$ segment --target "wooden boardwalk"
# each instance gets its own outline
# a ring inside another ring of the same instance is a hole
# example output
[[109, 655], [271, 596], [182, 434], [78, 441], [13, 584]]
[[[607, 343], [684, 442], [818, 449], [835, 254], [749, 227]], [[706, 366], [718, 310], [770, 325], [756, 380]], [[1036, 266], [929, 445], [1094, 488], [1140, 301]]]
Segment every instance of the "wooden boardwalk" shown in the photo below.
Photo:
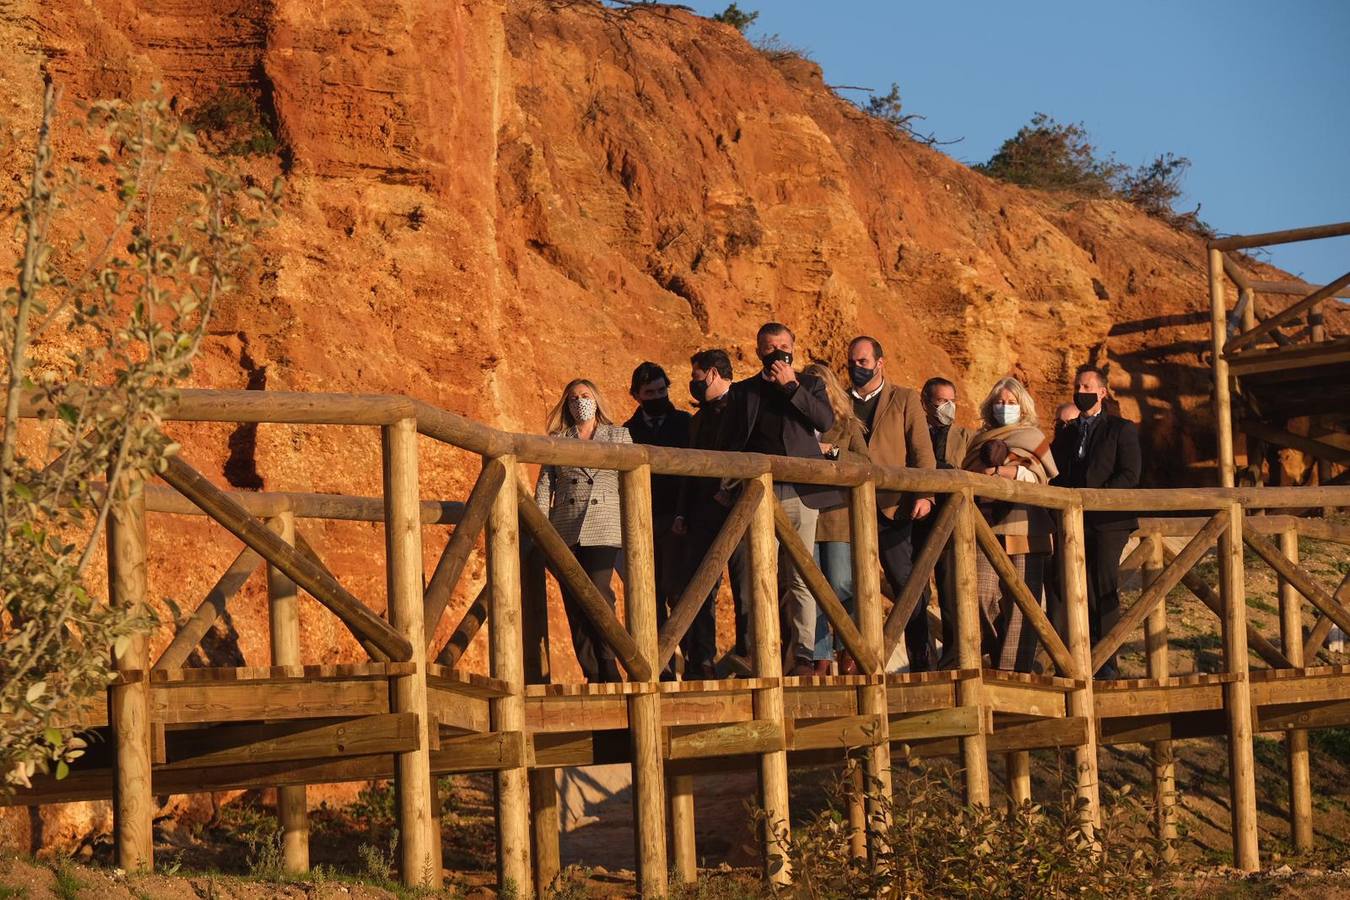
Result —
[[[769, 826], [761, 838], [768, 854], [789, 822], [788, 767], [860, 762], [876, 792], [888, 790], [892, 760], [911, 754], [958, 756], [970, 803], [990, 804], [990, 758], [1002, 755], [1014, 797], [1030, 796], [1029, 750], [1057, 749], [1071, 755], [1086, 828], [1098, 817], [1097, 757], [1100, 743], [1151, 744], [1161, 826], [1176, 833], [1172, 740], [1214, 734], [1229, 742], [1235, 861], [1244, 870], [1258, 867], [1253, 732], [1289, 733], [1292, 824], [1311, 843], [1307, 729], [1350, 723], [1350, 669], [1315, 664], [1331, 623], [1350, 629], [1346, 583], [1328, 590], [1297, 565], [1297, 537], [1350, 544], [1350, 529], [1320, 520], [1251, 513], [1350, 505], [1350, 487], [1105, 491], [1040, 487], [967, 474], [583, 442], [504, 433], [402, 397], [185, 390], [171, 414], [173, 420], [374, 427], [383, 434], [384, 492], [379, 498], [223, 491], [182, 459], [174, 459], [158, 485], [119, 484], [109, 539], [109, 601], [132, 608], [148, 602], [146, 515], [209, 515], [244, 546], [157, 661], [142, 641], [120, 657], [108, 698], [74, 723], [103, 734], [65, 780], [41, 780], [9, 801], [27, 805], [112, 797], [118, 865], [131, 870], [152, 866], [151, 820], [155, 795], [277, 786], [286, 867], [307, 867], [306, 784], [390, 778], [396, 782], [402, 877], [409, 884], [438, 885], [441, 870], [434, 774], [493, 771], [496, 780], [499, 878], [524, 894], [541, 890], [558, 870], [556, 767], [621, 762], [633, 765], [636, 857], [643, 894], [665, 896], [669, 871], [685, 881], [695, 878], [692, 778], [737, 766], [757, 770]], [[940, 552], [951, 553], [958, 597], [959, 669], [891, 676], [881, 671], [920, 593], [906, 589], [886, 613], [876, 560], [876, 489], [940, 494], [932, 542], [919, 557], [915, 582], [926, 581]], [[532, 463], [581, 464], [620, 471], [628, 577], [622, 623], [595, 592], [529, 495], [522, 469]], [[654, 474], [745, 479], [743, 496], [663, 630], [656, 627], [649, 478]], [[747, 540], [754, 579], [752, 677], [663, 683], [657, 676], [736, 543]], [[1102, 509], [1140, 511], [1145, 588], [1116, 628], [1093, 647], [1088, 637], [1082, 513]], [[776, 508], [774, 480], [841, 485], [849, 497], [858, 614], [851, 620]], [[781, 540], [865, 674], [794, 679], [781, 671], [774, 541]], [[1054, 511], [1067, 620], [1060, 634], [1016, 575], [975, 508], [975, 498], [1014, 500]], [[614, 686], [548, 683], [544, 567], [575, 589], [628, 679]], [[228, 669], [182, 668], [189, 654], [251, 572], [267, 567], [273, 666]], [[1042, 643], [1045, 676], [983, 668], [974, 585], [978, 553], [1004, 574]], [[385, 523], [388, 617], [379, 615], [335, 578], [302, 536], [312, 518]], [[1183, 584], [1213, 610], [1223, 647], [1222, 672], [1187, 676], [1169, 671], [1165, 596]], [[314, 667], [299, 658], [297, 592], [312, 594], [350, 629], [370, 655], [367, 662]], [[465, 502], [418, 496], [418, 442], [450, 444], [481, 458], [481, 475]], [[1246, 619], [1244, 545], [1281, 576], [1281, 635], [1259, 635]], [[442, 646], [429, 643], [481, 535], [486, 535], [488, 581]], [[1147, 679], [1094, 684], [1091, 670], [1142, 629], [1147, 647]], [[490, 673], [473, 675], [455, 667], [469, 642], [482, 627], [488, 630]], [[421, 557], [421, 526], [450, 525], [451, 538], [433, 567]], [[1217, 550], [1218, 584], [1204, 582], [1193, 567], [1209, 551]], [[1303, 623], [1303, 597], [1322, 615]], [[792, 872], [778, 867], [765, 876], [785, 882]], [[538, 551], [522, 557], [522, 534]], [[1187, 540], [1175, 554], [1164, 537]]]

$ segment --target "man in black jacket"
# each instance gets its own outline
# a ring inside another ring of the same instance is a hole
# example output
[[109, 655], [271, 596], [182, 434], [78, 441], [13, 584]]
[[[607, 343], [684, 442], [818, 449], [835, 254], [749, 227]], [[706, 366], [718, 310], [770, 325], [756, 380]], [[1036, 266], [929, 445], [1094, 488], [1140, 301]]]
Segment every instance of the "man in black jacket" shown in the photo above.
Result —
[[[639, 407], [625, 424], [634, 443], [666, 447], [685, 448], [689, 447], [691, 414], [675, 408], [669, 398], [669, 378], [661, 366], [652, 362], [643, 362], [631, 373], [630, 394]], [[685, 556], [682, 538], [672, 530], [682, 480], [678, 476], [654, 475], [651, 479], [651, 499], [658, 628], [666, 621], [669, 606], [677, 600], [682, 585], [688, 580], [684, 571]], [[668, 668], [662, 677], [673, 678], [673, 669]]]
[[[1051, 449], [1060, 475], [1051, 483], [1064, 487], [1130, 489], [1139, 486], [1141, 457], [1138, 434], [1135, 424], [1103, 410], [1107, 395], [1106, 381], [1100, 369], [1083, 366], [1076, 376], [1073, 401], [1080, 415], [1058, 430]], [[1119, 619], [1119, 568], [1124, 547], [1138, 524], [1133, 512], [1087, 512], [1084, 518], [1090, 633], [1094, 645], [1115, 626]], [[1120, 677], [1114, 654], [1096, 674], [1106, 680]]]
[[[816, 459], [823, 459], [818, 436], [833, 427], [835, 417], [821, 380], [793, 369], [794, 334], [782, 323], [767, 323], [759, 329], [755, 346], [763, 368], [754, 375], [733, 384], [718, 443], [719, 449]], [[812, 659], [817, 611], [815, 601], [790, 559], [780, 547], [779, 572], [780, 603], [785, 603], [792, 627], [789, 675], [814, 675]], [[775, 494], [806, 547], [813, 548], [819, 510], [842, 505], [843, 498], [837, 487], [775, 483]], [[752, 597], [748, 583], [741, 586], [747, 601]]]

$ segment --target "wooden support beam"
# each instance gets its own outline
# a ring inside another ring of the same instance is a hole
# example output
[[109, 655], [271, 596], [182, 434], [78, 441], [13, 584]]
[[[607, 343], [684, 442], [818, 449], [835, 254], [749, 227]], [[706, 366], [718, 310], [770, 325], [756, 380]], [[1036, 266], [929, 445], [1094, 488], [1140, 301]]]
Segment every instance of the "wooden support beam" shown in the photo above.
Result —
[[669, 798], [672, 862], [672, 872], [679, 882], [686, 885], [697, 884], [697, 851], [695, 837], [694, 776], [690, 774], [679, 774], [667, 771]]
[[[1332, 619], [1322, 614], [1316, 621], [1304, 645], [1303, 656], [1305, 660], [1315, 660], [1322, 650], [1331, 630], [1335, 624]], [[1334, 596], [1338, 603], [1344, 604], [1350, 601], [1350, 573], [1346, 573]]]
[[[753, 699], [753, 717], [781, 730], [784, 726], [781, 648], [778, 595], [778, 556], [775, 538], [772, 477], [766, 474], [756, 477], [763, 489], [763, 497], [756, 508], [748, 529], [748, 563], [750, 567], [750, 623], [752, 659], [757, 677], [767, 679], [770, 686], [755, 691]], [[760, 836], [765, 876], [773, 885], [791, 884], [792, 872], [783, 852], [790, 830], [789, 793], [786, 750], [761, 753], [759, 762], [760, 796], [765, 818]]]
[[535, 896], [548, 898], [553, 892], [552, 885], [561, 870], [560, 837], [561, 826], [557, 777], [558, 770], [554, 768], [534, 768], [529, 771], [530, 822]]
[[490, 598], [490, 588], [486, 583], [479, 591], [474, 600], [466, 610], [445, 644], [436, 657], [437, 664], [454, 668], [488, 617], [488, 609]]
[[1256, 871], [1259, 867], [1254, 751], [1252, 729], [1252, 708], [1248, 677], [1249, 672], [1243, 551], [1244, 531], [1242, 505], [1235, 503], [1228, 509], [1227, 526], [1220, 537], [1218, 549], [1220, 594], [1223, 604], [1224, 671], [1235, 679], [1223, 685], [1224, 705], [1228, 723], [1233, 852], [1236, 867], [1244, 871]]
[[521, 483], [517, 483], [516, 505], [520, 522], [531, 536], [557, 579], [569, 588], [584, 612], [595, 626], [601, 637], [614, 651], [616, 658], [633, 681], [650, 681], [653, 670], [650, 660], [643, 654], [631, 635], [620, 623], [614, 611], [600, 594], [546, 515], [537, 505], [530, 491]]
[[1070, 691], [1068, 699], [1069, 714], [1088, 723], [1083, 742], [1075, 747], [1076, 792], [1081, 808], [1081, 825], [1092, 835], [1101, 822], [1095, 703], [1093, 688], [1093, 675], [1096, 670], [1092, 661], [1092, 646], [1089, 626], [1083, 510], [1079, 507], [1063, 511], [1060, 518], [1058, 563], [1062, 601], [1065, 605], [1068, 646], [1085, 677], [1078, 682], [1081, 686]]
[[[978, 515], [970, 494], [963, 491], [963, 501], [959, 508], [952, 538], [954, 578], [957, 612], [958, 663], [961, 669], [981, 670], [982, 665], [981, 629], [976, 566], [977, 543], [975, 519]], [[977, 732], [961, 738], [960, 742], [966, 786], [967, 804], [988, 806], [990, 802], [990, 788], [986, 736], [982, 726]], [[957, 699], [960, 707], [971, 709], [984, 721], [983, 685], [981, 678], [968, 678], [957, 682]]]
[[763, 495], [763, 487], [758, 481], [752, 480], [745, 483], [740, 496], [729, 513], [719, 532], [670, 613], [658, 636], [657, 668], [664, 670], [720, 577], [730, 558], [738, 546]]
[[[634, 833], [638, 888], [643, 897], [664, 897], [669, 893], [666, 849], [664, 765], [661, 748], [661, 696], [656, 692], [658, 673], [654, 668], [648, 675], [650, 690], [630, 695], [627, 699], [634, 788]], [[627, 625], [642, 658], [655, 659], [658, 651], [654, 536], [652, 516], [650, 466], [644, 465], [619, 473], [622, 535], [627, 564], [624, 605]]]
[[1332, 445], [1318, 439], [1289, 432], [1254, 420], [1244, 419], [1239, 426], [1242, 431], [1267, 442], [1292, 449], [1345, 466], [1350, 466], [1350, 450]]
[[891, 742], [906, 742], [939, 738], [962, 737], [980, 733], [982, 726], [980, 711], [974, 707], [957, 706], [950, 708], [929, 710], [913, 713], [891, 715], [888, 720], [888, 737]]
[[965, 494], [953, 493], [947, 495], [932, 525], [926, 542], [919, 555], [915, 560], [910, 578], [895, 601], [885, 620], [882, 660], [889, 660], [902, 636], [906, 627], [955, 526]]
[[1350, 286], [1350, 271], [1334, 281], [1316, 290], [1284, 310], [1266, 319], [1254, 328], [1236, 336], [1228, 341], [1225, 350], [1225, 354], [1233, 354], [1254, 343], [1277, 328], [1339, 293]]
[[876, 651], [869, 647], [857, 627], [814, 559], [811, 549], [806, 547], [779, 501], [775, 496], [772, 500], [775, 533], [779, 543], [786, 551], [820, 608], [830, 620], [837, 636], [865, 674], [875, 674], [881, 671], [881, 662]]
[[1350, 612], [1334, 598], [1303, 569], [1288, 561], [1268, 539], [1254, 532], [1248, 531], [1243, 534], [1243, 541], [1274, 570], [1343, 631], [1350, 632]]
[[201, 640], [224, 612], [229, 601], [263, 562], [263, 558], [249, 547], [244, 547], [178, 631], [173, 639], [151, 667], [157, 669], [181, 668]]
[[[521, 505], [509, 489], [498, 490], [487, 523], [488, 584], [491, 598], [489, 620], [491, 675], [512, 687], [514, 693], [489, 701], [493, 731], [525, 731], [525, 680], [523, 648], [519, 523]], [[498, 893], [514, 892], [527, 900], [533, 890], [530, 845], [528, 770], [523, 765], [495, 772], [495, 800], [497, 824]], [[518, 484], [518, 465], [514, 455], [497, 457], [505, 468], [504, 485]], [[538, 511], [531, 497], [528, 504]]]
[[[1270, 666], [1278, 668], [1291, 668], [1292, 663], [1279, 648], [1259, 633], [1255, 626], [1248, 623], [1247, 629], [1249, 647], [1254, 651]], [[1222, 620], [1223, 612], [1222, 602], [1216, 591], [1193, 571], [1187, 571], [1181, 581], [1190, 592], [1217, 616]], [[1176, 557], [1176, 553], [1163, 545], [1162, 552], [1166, 563], [1170, 564]]]
[[[130, 873], [153, 870], [153, 815], [155, 806], [151, 783], [151, 741], [150, 686], [143, 673], [148, 667], [148, 634], [133, 634], [119, 653], [114, 648], [113, 667], [120, 672], [141, 671], [142, 677], [116, 683], [108, 691], [109, 724], [112, 732], [113, 758], [113, 833], [117, 866]], [[147, 548], [143, 483], [138, 479], [124, 473], [112, 487], [114, 493], [107, 522], [109, 604], [133, 617], [147, 612]]]
[[1016, 567], [1000, 543], [997, 536], [982, 516], [975, 516], [974, 521], [977, 541], [981, 550], [1023, 614], [1026, 623], [1031, 626], [1050, 655], [1060, 673], [1069, 678], [1087, 678], [1092, 674], [1078, 671], [1070, 653], [1039, 603], [1019, 576]]
[[466, 772], [516, 770], [528, 765], [527, 742], [524, 733], [519, 731], [493, 731], [477, 734], [459, 735], [442, 739], [440, 748], [430, 753], [431, 771], [436, 774], [450, 774]]
[[409, 418], [382, 427], [383, 492], [386, 504], [386, 572], [390, 624], [411, 649], [415, 672], [391, 678], [391, 708], [394, 713], [410, 713], [417, 718], [418, 747], [394, 755], [396, 811], [400, 832], [401, 876], [404, 886], [438, 890], [442, 883], [438, 816], [434, 815], [429, 753], [432, 742], [428, 712], [426, 638], [423, 617], [423, 569], [416, 420]]
[[1009, 791], [1010, 806], [1015, 809], [1032, 802], [1032, 788], [1029, 752], [1024, 750], [1008, 751], [1005, 757], [1005, 761]]
[[1211, 247], [1208, 252], [1208, 272], [1210, 303], [1211, 345], [1211, 361], [1214, 397], [1215, 428], [1217, 443], [1216, 461], [1220, 486], [1224, 488], [1233, 488], [1235, 484], [1235, 470], [1232, 427], [1231, 388], [1228, 363], [1225, 357], [1225, 348], [1228, 343], [1226, 298], [1223, 277], [1223, 255], [1220, 248]]
[[1141, 626], [1144, 620], [1178, 583], [1182, 581], [1183, 577], [1216, 543], [1229, 525], [1231, 515], [1225, 510], [1221, 510], [1212, 517], [1173, 560], [1141, 594], [1132, 607], [1121, 616], [1114, 628], [1093, 648], [1089, 677], [1114, 655], [1131, 633]]
[[[1176, 860], [1177, 822], [1177, 793], [1173, 746], [1171, 740], [1160, 740], [1152, 743], [1150, 750], [1153, 783], [1155, 827], [1162, 843], [1161, 856], [1164, 862], [1170, 863]], [[1165, 602], [1160, 602], [1145, 620], [1145, 647], [1148, 678], [1161, 681], [1170, 677], [1168, 641], [1167, 607]], [[1140, 547], [1145, 553], [1142, 575], [1142, 587], [1146, 588], [1157, 581], [1165, 567], [1164, 546], [1161, 537], [1151, 533], [1141, 540]]]
[[448, 602], [479, 537], [485, 526], [494, 498], [504, 482], [504, 468], [498, 460], [489, 460], [483, 467], [471, 491], [462, 517], [440, 557], [424, 592], [424, 620], [429, 641], [434, 639], [434, 635]]
[[[1304, 729], [1290, 729], [1285, 732], [1285, 744], [1289, 785], [1289, 811], [1292, 842], [1297, 852], [1306, 853], [1312, 849], [1313, 843], [1311, 785], [1309, 761], [1308, 732]], [[1295, 667], [1302, 668], [1304, 664], [1301, 598], [1289, 580], [1281, 578], [1278, 583], [1281, 643], [1286, 654]], [[1280, 533], [1279, 546], [1282, 555], [1290, 565], [1297, 566], [1299, 562], [1298, 531], [1292, 528]]]
[[[885, 640], [880, 579], [877, 562], [879, 558], [879, 522], [875, 485], [866, 481], [849, 490], [849, 512], [851, 540], [851, 567], [861, 643], [875, 656], [876, 669], [865, 669], [884, 675], [885, 658]], [[888, 691], [883, 678], [877, 683], [858, 687], [858, 708], [864, 723], [864, 731], [844, 734], [845, 739], [864, 738], [857, 743], [868, 747], [863, 756], [866, 789], [865, 798], [868, 848], [874, 859], [887, 851], [883, 837], [891, 823], [890, 803], [894, 794], [888, 720]], [[801, 729], [795, 729], [789, 740], [795, 742], [804, 738]]]
[[[269, 611], [269, 634], [273, 666], [301, 665], [302, 661], [297, 585], [281, 571], [270, 565], [267, 569]], [[307, 790], [304, 785], [277, 786], [277, 809], [281, 835], [282, 866], [285, 873], [296, 874], [307, 872], [310, 866]], [[268, 521], [267, 525], [286, 543], [294, 544], [296, 538], [295, 515], [287, 510]]]
[[318, 569], [296, 549], [288, 545], [198, 472], [177, 457], [170, 457], [161, 477], [244, 543], [270, 562], [337, 615], [367, 647], [387, 659], [405, 661], [412, 658], [412, 648], [396, 630], [329, 576]]
[[791, 750], [836, 749], [845, 751], [860, 747], [871, 748], [888, 745], [889, 736], [882, 718], [874, 713], [821, 719], [788, 721], [785, 729], [787, 747]]
[[410, 713], [390, 713], [346, 719], [294, 720], [271, 724], [224, 725], [170, 732], [167, 762], [161, 769], [187, 771], [212, 767], [362, 756], [379, 753], [396, 753], [415, 749], [418, 742], [418, 717]]
[[666, 758], [672, 760], [721, 757], [782, 751], [787, 748], [784, 726], [770, 721], [752, 720], [725, 724], [674, 725], [666, 727], [663, 751]]

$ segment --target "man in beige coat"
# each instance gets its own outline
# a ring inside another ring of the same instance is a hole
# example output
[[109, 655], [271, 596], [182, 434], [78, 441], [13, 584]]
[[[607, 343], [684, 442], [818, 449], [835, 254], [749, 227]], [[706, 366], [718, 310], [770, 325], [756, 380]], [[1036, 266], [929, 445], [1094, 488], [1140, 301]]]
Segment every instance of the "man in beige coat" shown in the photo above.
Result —
[[[888, 381], [885, 375], [885, 356], [880, 342], [869, 336], [858, 336], [851, 341], [849, 347], [849, 365], [854, 411], [864, 427], [871, 462], [884, 466], [934, 469], [936, 463], [920, 398], [916, 392]], [[914, 523], [930, 515], [934, 498], [879, 490], [877, 498], [879, 518], [879, 539], [881, 563], [892, 589], [898, 596], [912, 573]], [[931, 669], [928, 648], [927, 604], [928, 593], [926, 587], [905, 629], [906, 644], [912, 672]]]

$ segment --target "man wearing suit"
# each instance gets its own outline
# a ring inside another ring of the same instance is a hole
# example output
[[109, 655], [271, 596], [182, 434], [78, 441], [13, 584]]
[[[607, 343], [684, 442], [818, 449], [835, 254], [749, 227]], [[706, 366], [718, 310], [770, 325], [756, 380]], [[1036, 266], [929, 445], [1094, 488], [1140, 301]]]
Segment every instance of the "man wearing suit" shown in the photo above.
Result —
[[[674, 407], [669, 398], [669, 378], [661, 366], [653, 362], [643, 362], [633, 371], [629, 392], [639, 407], [625, 424], [634, 443], [666, 447], [685, 448], [689, 447], [691, 414]], [[682, 478], [670, 475], [654, 475], [651, 479], [651, 498], [658, 628], [664, 624], [670, 607], [678, 598], [681, 587], [686, 581], [683, 541], [672, 529]], [[666, 680], [674, 678], [673, 667], [661, 674]]]
[[[1100, 369], [1083, 366], [1076, 376], [1073, 401], [1080, 415], [1058, 431], [1051, 447], [1059, 475], [1051, 484], [1077, 488], [1136, 488], [1140, 480], [1141, 452], [1135, 424], [1103, 410], [1107, 395], [1106, 381]], [[1133, 512], [1088, 512], [1084, 518], [1090, 633], [1094, 646], [1119, 621], [1119, 566], [1125, 545], [1138, 524]], [[1106, 680], [1120, 677], [1114, 654], [1096, 674]]]
[[[937, 469], [960, 469], [974, 433], [972, 429], [955, 424], [957, 397], [955, 385], [947, 378], [933, 377], [926, 381], [920, 393], [921, 403], [925, 414]], [[957, 668], [958, 663], [956, 625], [956, 595], [949, 546], [939, 558], [934, 570], [942, 628], [942, 650], [936, 668], [941, 669]], [[933, 516], [916, 520], [914, 528], [914, 550], [921, 551], [929, 538]]]
[[[885, 466], [933, 469], [936, 465], [930, 436], [918, 393], [889, 382], [885, 377], [885, 359], [881, 343], [871, 336], [858, 336], [849, 345], [849, 365], [854, 411], [865, 428], [871, 462]], [[896, 492], [878, 491], [879, 537], [881, 564], [893, 591], [898, 595], [911, 576], [914, 523], [930, 515], [933, 501], [931, 496], [914, 497]], [[904, 631], [911, 671], [929, 670], [927, 607], [928, 592], [925, 588]]]
[[[817, 436], [832, 427], [835, 417], [821, 380], [793, 369], [794, 334], [782, 323], [767, 323], [758, 330], [756, 351], [763, 368], [754, 375], [732, 385], [718, 443], [718, 449], [817, 459], [823, 458]], [[813, 675], [812, 653], [815, 640], [816, 603], [787, 554], [780, 549], [779, 571], [780, 601], [785, 604], [792, 629], [789, 675]], [[842, 504], [842, 495], [835, 487], [775, 483], [775, 494], [806, 547], [813, 547], [819, 510]], [[750, 584], [742, 583], [742, 594], [747, 598], [752, 597]]]

